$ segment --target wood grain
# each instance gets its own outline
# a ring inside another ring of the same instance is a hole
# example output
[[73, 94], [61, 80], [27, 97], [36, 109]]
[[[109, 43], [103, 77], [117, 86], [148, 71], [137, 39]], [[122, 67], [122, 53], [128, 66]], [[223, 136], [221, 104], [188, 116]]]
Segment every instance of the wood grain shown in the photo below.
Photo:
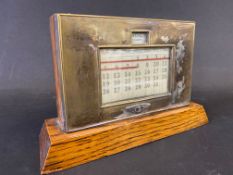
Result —
[[148, 116], [137, 118], [129, 119], [97, 127], [71, 133], [63, 133], [56, 124], [56, 118], [46, 120], [42, 128], [40, 135], [40, 146], [41, 168], [41, 174], [45, 174], [66, 169], [95, 160], [100, 158], [118, 153], [137, 146], [157, 140], [182, 132], [208, 123], [208, 120], [204, 109], [200, 104], [192, 103], [188, 106], [171, 110]]

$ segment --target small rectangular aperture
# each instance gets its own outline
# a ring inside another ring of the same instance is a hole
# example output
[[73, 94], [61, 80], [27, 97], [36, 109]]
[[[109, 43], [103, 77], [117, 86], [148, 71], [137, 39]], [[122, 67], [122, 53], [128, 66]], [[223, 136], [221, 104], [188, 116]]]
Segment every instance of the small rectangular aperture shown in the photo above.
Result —
[[138, 31], [136, 32], [132, 32], [132, 36], [131, 40], [132, 44], [148, 44], [149, 42], [149, 31]]

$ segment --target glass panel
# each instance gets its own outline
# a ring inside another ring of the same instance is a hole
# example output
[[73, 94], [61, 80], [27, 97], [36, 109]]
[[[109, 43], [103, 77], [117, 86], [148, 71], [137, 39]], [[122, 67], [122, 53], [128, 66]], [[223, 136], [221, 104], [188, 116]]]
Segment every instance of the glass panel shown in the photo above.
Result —
[[101, 80], [102, 94], [102, 105], [110, 103], [128, 100], [135, 99], [143, 98], [153, 96], [161, 96], [167, 94], [169, 91], [168, 85], [169, 75], [169, 68], [170, 48], [169, 47], [165, 48], [134, 48], [130, 49], [126, 48], [109, 49], [109, 48], [100, 49]]
[[132, 44], [148, 44], [149, 32], [133, 32], [132, 35]]

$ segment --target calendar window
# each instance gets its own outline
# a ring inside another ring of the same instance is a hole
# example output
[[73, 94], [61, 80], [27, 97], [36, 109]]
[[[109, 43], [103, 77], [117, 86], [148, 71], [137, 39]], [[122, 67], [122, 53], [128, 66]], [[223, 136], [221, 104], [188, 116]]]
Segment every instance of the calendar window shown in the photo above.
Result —
[[153, 48], [149, 47], [147, 48], [119, 48], [115, 49], [109, 48], [101, 48], [99, 56], [100, 56], [101, 85], [102, 95], [102, 105], [116, 102], [120, 102], [133, 99], [138, 99], [148, 97], [161, 96], [169, 93], [169, 69], [170, 53], [171, 49], [169, 47], [161, 48]]

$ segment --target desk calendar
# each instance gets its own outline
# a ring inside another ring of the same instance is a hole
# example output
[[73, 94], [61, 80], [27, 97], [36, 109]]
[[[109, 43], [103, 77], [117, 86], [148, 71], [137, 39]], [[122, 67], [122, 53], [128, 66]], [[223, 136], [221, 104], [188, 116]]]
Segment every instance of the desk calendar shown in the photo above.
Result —
[[191, 21], [184, 21], [126, 17], [99, 16], [67, 14], [55, 14], [50, 17], [50, 22], [56, 93], [57, 111], [58, 117], [46, 120], [40, 134], [40, 147], [41, 175], [73, 167], [147, 143], [167, 137], [208, 123], [204, 108], [198, 104], [190, 102], [195, 23]]

